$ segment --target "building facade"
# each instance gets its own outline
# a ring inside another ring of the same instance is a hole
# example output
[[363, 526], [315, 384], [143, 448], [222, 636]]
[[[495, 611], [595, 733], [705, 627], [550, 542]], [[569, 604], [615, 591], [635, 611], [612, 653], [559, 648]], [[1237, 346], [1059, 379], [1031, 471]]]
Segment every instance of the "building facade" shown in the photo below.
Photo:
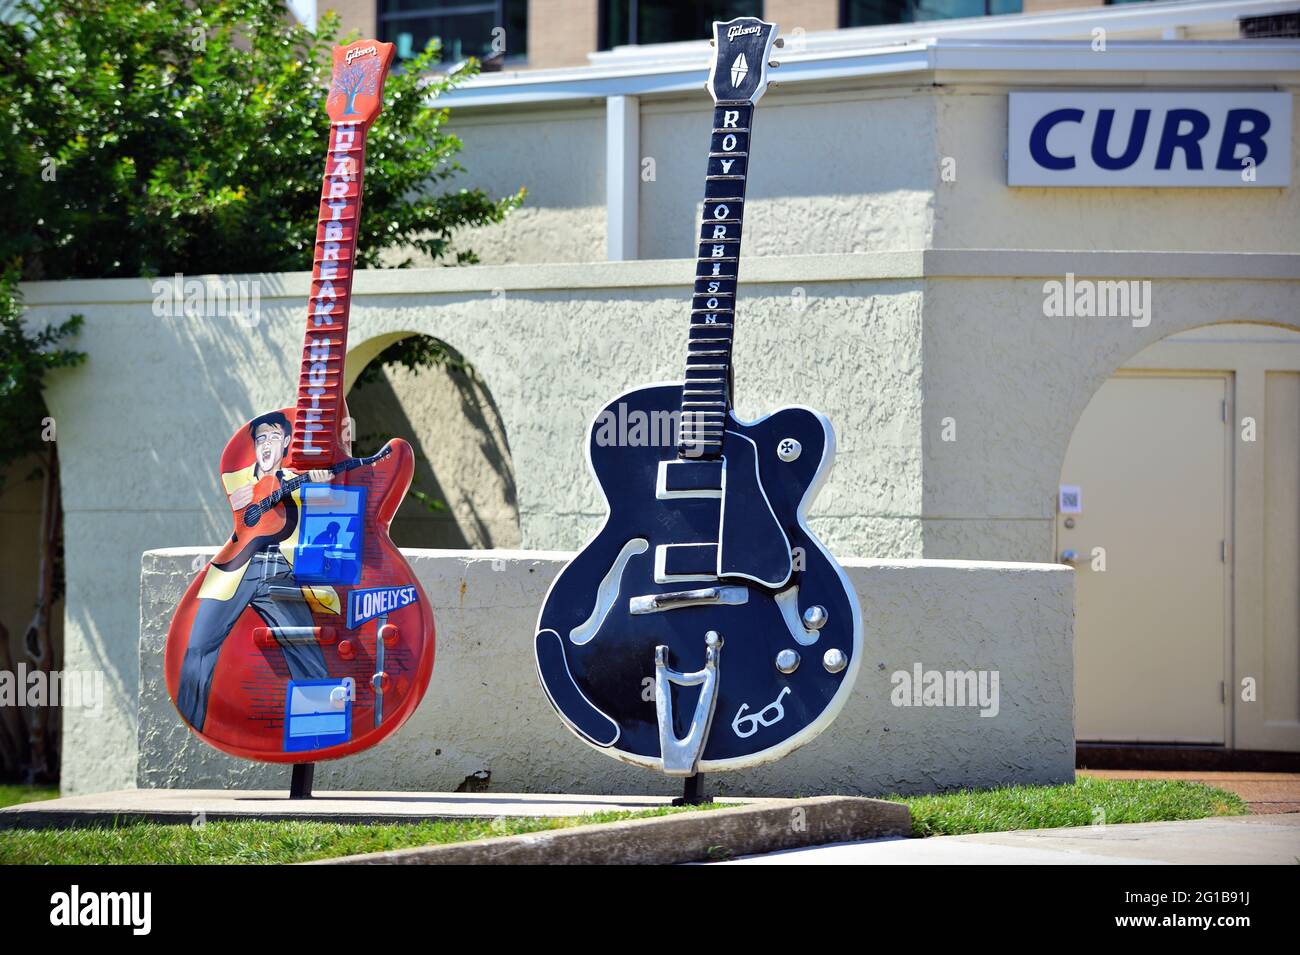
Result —
[[[1293, 39], [1242, 39], [1242, 17], [1285, 17], [1294, 4], [1249, 2], [1148, 4], [937, 24], [810, 32], [788, 45], [755, 120], [736, 353], [738, 410], [748, 415], [799, 402], [823, 409], [836, 425], [841, 454], [809, 523], [838, 555], [902, 561], [967, 560], [1069, 563], [1076, 568], [1075, 729], [1081, 741], [1300, 751], [1300, 328], [1300, 203], [1296, 108], [1300, 47]], [[475, 240], [484, 266], [358, 274], [348, 363], [354, 371], [398, 337], [427, 333], [449, 344], [475, 368], [504, 435], [511, 507], [491, 512], [517, 524], [492, 536], [534, 550], [573, 550], [596, 530], [605, 508], [585, 475], [580, 445], [590, 417], [609, 397], [641, 382], [677, 378], [709, 133], [704, 43], [593, 52], [586, 66], [486, 74], [448, 97], [471, 184], [501, 195], [528, 186], [527, 206]], [[83, 345], [97, 360], [53, 382], [47, 400], [60, 425], [66, 523], [68, 668], [104, 668], [125, 692], [100, 716], [66, 715], [64, 784], [73, 791], [135, 782], [140, 624], [171, 609], [135, 601], [141, 552], [221, 539], [225, 514], [194, 488], [209, 486], [213, 439], [284, 396], [265, 369], [292, 367], [308, 275], [263, 276], [263, 322], [255, 328], [156, 319], [148, 281], [35, 283], [24, 289], [34, 320], [84, 313]], [[191, 479], [152, 489], [137, 478], [155, 433], [175, 433], [170, 453]], [[414, 437], [435, 447], [447, 409], [415, 419]], [[203, 387], [212, 353], [226, 355], [220, 406]], [[446, 487], [473, 484], [475, 470], [448, 465]]]
[[1078, 10], [1146, 3], [1150, 0], [706, 0], [486, 0], [450, 4], [434, 0], [301, 0], [293, 5], [300, 16], [313, 16], [316, 10], [334, 10], [345, 28], [397, 44], [400, 58], [417, 54], [431, 38], [439, 38], [450, 62], [471, 55], [496, 61], [490, 67], [545, 69], [586, 65], [591, 55], [620, 48], [686, 42], [706, 38], [712, 20], [756, 15], [779, 24], [794, 36], [836, 30]]

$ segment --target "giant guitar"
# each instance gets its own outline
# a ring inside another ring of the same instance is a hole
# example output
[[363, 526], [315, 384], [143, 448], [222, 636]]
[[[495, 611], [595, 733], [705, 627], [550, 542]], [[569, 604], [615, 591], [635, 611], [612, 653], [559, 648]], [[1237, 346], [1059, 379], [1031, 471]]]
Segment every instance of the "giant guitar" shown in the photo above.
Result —
[[306, 763], [349, 755], [381, 741], [406, 721], [422, 698], [432, 674], [435, 624], [426, 598], [407, 563], [389, 538], [388, 527], [412, 480], [415, 456], [409, 443], [396, 438], [368, 457], [351, 456], [344, 399], [346, 346], [367, 133], [381, 108], [383, 85], [395, 51], [391, 44], [362, 41], [334, 49], [332, 84], [325, 102], [331, 128], [314, 246], [313, 269], [296, 405], [258, 416], [239, 429], [227, 444], [220, 463], [221, 479], [233, 515], [233, 533], [190, 586], [173, 617], [166, 644], [165, 675], [170, 695], [190, 729], [211, 745], [236, 756], [269, 762]]
[[582, 740], [621, 760], [679, 776], [747, 767], [777, 759], [823, 731], [846, 700], [858, 671], [862, 639], [859, 607], [842, 570], [805, 524], [805, 513], [832, 465], [835, 436], [826, 417], [805, 407], [787, 407], [755, 421], [741, 421], [733, 411], [731, 361], [740, 246], [754, 106], [765, 90], [776, 26], [751, 17], [713, 24], [715, 52], [707, 86], [715, 101], [683, 382], [644, 386], [618, 396], [597, 415], [586, 444], [590, 467], [608, 503], [609, 513], [600, 531], [560, 573], [546, 596], [535, 636], [536, 665], [546, 693], [562, 719]]

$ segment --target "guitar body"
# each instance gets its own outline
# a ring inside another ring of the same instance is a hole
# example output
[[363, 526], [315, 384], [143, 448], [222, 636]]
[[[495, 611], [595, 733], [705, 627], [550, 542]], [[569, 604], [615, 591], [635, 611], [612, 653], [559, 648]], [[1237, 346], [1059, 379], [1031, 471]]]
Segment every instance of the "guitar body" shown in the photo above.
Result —
[[[269, 762], [310, 762], [341, 757], [376, 744], [402, 725], [417, 706], [430, 680], [434, 659], [434, 621], [428, 601], [404, 558], [389, 538], [389, 525], [411, 482], [415, 462], [410, 444], [395, 438], [373, 463], [335, 474], [328, 483], [306, 483], [247, 525], [245, 507], [231, 508], [234, 529], [229, 540], [190, 585], [172, 620], [166, 644], [165, 673], [169, 693], [190, 729], [212, 746], [235, 756]], [[286, 445], [293, 408], [256, 418], [232, 437], [220, 461], [225, 487], [251, 486], [253, 503], [265, 502], [291, 474], [276, 457], [273, 473], [261, 473], [254, 431], [282, 442], [266, 453], [280, 453]]]
[[[598, 534], [562, 571], [550, 589], [540, 615], [535, 643], [538, 672], [548, 697], [567, 725], [584, 741], [627, 762], [676, 774], [744, 768], [777, 759], [815, 736], [835, 717], [852, 687], [861, 655], [861, 622], [856, 598], [841, 569], [805, 525], [805, 514], [832, 464], [835, 437], [826, 418], [810, 409], [792, 406], [750, 423], [728, 416], [720, 459], [702, 462], [680, 457], [664, 423], [682, 404], [681, 384], [647, 386], [618, 397], [598, 415], [588, 441], [589, 465], [607, 500], [610, 513]], [[717, 634], [711, 716], [698, 707], [709, 681], [689, 685], [660, 678], [660, 669], [696, 675], [706, 669], [708, 632]], [[672, 739], [687, 739], [694, 725], [706, 737], [695, 759], [664, 758], [661, 718], [671, 713]]]

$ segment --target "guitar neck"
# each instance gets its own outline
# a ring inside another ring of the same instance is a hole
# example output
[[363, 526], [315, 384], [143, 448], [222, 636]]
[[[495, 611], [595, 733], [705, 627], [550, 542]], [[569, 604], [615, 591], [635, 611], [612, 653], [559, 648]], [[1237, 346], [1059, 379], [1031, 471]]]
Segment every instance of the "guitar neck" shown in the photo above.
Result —
[[[275, 491], [260, 503], [261, 509], [268, 509], [309, 481], [310, 472], [300, 474], [282, 483]], [[387, 448], [375, 454], [362, 458], [347, 458], [324, 469], [335, 475], [377, 462], [387, 456], [389, 452]]]
[[753, 103], [718, 101], [714, 110], [687, 347], [687, 362], [677, 449], [682, 457], [716, 458], [721, 452], [727, 414], [732, 404], [732, 356], [738, 271], [744, 211]]
[[344, 403], [344, 363], [360, 209], [367, 126], [353, 122], [333, 122], [331, 128], [314, 250], [312, 281], [289, 460], [290, 466], [298, 470], [327, 467], [345, 455], [341, 435]]

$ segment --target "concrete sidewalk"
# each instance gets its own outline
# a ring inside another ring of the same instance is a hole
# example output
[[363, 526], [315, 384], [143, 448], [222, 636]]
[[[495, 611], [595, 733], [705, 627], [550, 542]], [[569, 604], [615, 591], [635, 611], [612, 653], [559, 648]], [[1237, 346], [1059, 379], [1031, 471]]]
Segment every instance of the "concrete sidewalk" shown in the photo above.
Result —
[[906, 865], [936, 864], [1015, 865], [1261, 864], [1295, 865], [1300, 858], [1300, 813], [1208, 818], [1203, 820], [1052, 829], [915, 839], [880, 839], [828, 845], [736, 859], [723, 864], [830, 865], [851, 864]]

